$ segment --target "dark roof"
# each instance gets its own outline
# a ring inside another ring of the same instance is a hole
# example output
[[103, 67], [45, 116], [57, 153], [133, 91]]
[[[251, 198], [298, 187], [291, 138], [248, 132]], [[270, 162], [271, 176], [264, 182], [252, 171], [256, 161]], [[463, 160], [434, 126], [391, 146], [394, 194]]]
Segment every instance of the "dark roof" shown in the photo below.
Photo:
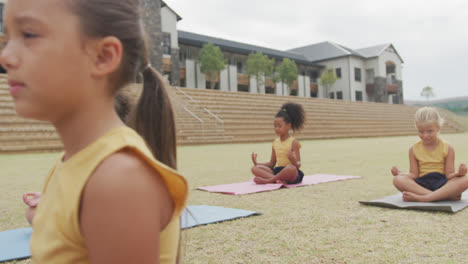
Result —
[[279, 59], [286, 58], [293, 60], [297, 63], [316, 66], [317, 67], [324, 67], [309, 60], [304, 56], [300, 54], [294, 52], [282, 51], [248, 44], [217, 38], [184, 31], [178, 30], [178, 38], [179, 44], [183, 44], [196, 46], [200, 47], [207, 43], [212, 43], [217, 46], [219, 46], [223, 50], [243, 54], [249, 54], [253, 52], [261, 52], [266, 55], [270, 57]]
[[334, 59], [342, 57], [354, 56], [360, 58], [366, 59], [380, 56], [383, 51], [388, 47], [392, 47], [395, 52], [402, 62], [403, 62], [401, 57], [391, 43], [383, 44], [355, 50], [349, 48], [332, 42], [323, 42], [314, 44], [289, 50], [290, 52], [294, 52], [302, 54], [308, 59], [312, 61], [317, 63], [325, 60]]
[[393, 49], [403, 64], [404, 61], [403, 60], [394, 47], [393, 44], [389, 43], [385, 43], [387, 44], [383, 44], [369, 47], [366, 48], [358, 49], [356, 51], [363, 55], [366, 58], [378, 57], [383, 51], [389, 47], [393, 48]]
[[383, 45], [378, 45], [370, 47], [358, 49], [356, 51], [363, 55], [364, 57], [369, 58], [376, 57], [380, 55], [390, 44], [381, 44]]
[[316, 62], [337, 58], [350, 56], [354, 56], [364, 58], [361, 54], [349, 48], [327, 41], [328, 42], [323, 42], [293, 49], [289, 50], [290, 52], [294, 52], [302, 54], [310, 60]]

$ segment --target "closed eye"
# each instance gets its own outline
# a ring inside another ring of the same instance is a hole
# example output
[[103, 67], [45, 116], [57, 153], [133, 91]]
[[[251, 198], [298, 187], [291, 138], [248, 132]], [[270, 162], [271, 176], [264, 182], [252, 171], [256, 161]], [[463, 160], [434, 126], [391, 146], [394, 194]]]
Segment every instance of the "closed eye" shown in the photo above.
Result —
[[34, 38], [38, 37], [38, 35], [30, 32], [23, 32], [23, 37], [27, 39]]

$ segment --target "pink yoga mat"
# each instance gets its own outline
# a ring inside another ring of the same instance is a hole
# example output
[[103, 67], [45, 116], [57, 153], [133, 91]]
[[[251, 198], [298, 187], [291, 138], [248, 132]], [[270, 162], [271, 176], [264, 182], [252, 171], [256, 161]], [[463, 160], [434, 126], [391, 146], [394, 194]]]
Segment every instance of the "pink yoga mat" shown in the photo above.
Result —
[[197, 189], [206, 191], [210, 192], [214, 192], [234, 195], [247, 194], [259, 192], [270, 191], [279, 189], [284, 187], [287, 188], [297, 187], [310, 185], [322, 183], [338, 181], [351, 179], [362, 178], [358, 176], [336, 175], [326, 174], [316, 174], [312, 175], [304, 176], [302, 183], [296, 184], [290, 184], [286, 185], [282, 184], [257, 184], [252, 180], [245, 182], [212, 186], [202, 187], [198, 187]]

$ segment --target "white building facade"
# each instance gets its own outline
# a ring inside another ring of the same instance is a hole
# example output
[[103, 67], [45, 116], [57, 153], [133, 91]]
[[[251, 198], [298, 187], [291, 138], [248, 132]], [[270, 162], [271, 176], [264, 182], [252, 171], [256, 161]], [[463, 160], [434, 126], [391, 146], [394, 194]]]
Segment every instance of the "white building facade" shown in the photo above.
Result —
[[[210, 80], [201, 72], [198, 57], [198, 52], [204, 44], [211, 43], [220, 47], [227, 62], [224, 69], [220, 72], [216, 82], [215, 89], [224, 91], [284, 95], [294, 95], [302, 97], [312, 97], [329, 98], [356, 101], [369, 101], [391, 103], [403, 103], [402, 69], [403, 61], [392, 44], [387, 44], [354, 50], [332, 42], [324, 42], [284, 51], [271, 49], [194, 33], [177, 30], [177, 22], [182, 19], [179, 15], [162, 1], [161, 13], [163, 37], [163, 73], [173, 85], [191, 88], [210, 89]], [[248, 55], [254, 52], [260, 52], [275, 60], [277, 65], [285, 58], [293, 60], [298, 67], [298, 76], [291, 88], [281, 82], [275, 83], [268, 77], [262, 79], [259, 84], [256, 79], [246, 74], [246, 64]], [[322, 72], [332, 68], [336, 73], [338, 78], [336, 82], [327, 89], [319, 84]]]

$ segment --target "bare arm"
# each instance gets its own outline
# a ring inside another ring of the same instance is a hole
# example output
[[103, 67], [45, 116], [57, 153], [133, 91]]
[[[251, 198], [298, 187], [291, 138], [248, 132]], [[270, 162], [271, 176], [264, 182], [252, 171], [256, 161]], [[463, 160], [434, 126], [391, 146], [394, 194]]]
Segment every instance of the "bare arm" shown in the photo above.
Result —
[[103, 162], [91, 176], [84, 190], [81, 202], [80, 215], [80, 225], [88, 251], [89, 263], [159, 263], [160, 257], [160, 233], [169, 222], [172, 216], [174, 205], [162, 179], [145, 163], [129, 151], [122, 151], [112, 155]]
[[32, 225], [34, 217], [36, 212], [36, 208], [40, 201], [42, 194], [39, 192], [29, 192], [24, 194], [23, 195], [23, 199], [24, 203], [28, 206], [26, 210], [25, 216], [29, 224]]
[[460, 177], [466, 175], [467, 171], [466, 165], [462, 163], [460, 166], [458, 171], [455, 171], [455, 167], [454, 163], [455, 159], [455, 155], [454, 148], [450, 145], [449, 144], [448, 153], [448, 154], [445, 160], [445, 174], [448, 180], [452, 179], [456, 177]]
[[261, 163], [257, 162], [257, 155], [256, 153], [252, 153], [252, 160], [255, 166], [256, 165], [262, 165], [270, 168], [275, 166], [276, 162], [276, 155], [274, 150], [272, 147], [272, 152], [271, 156], [270, 161]]
[[[396, 167], [392, 168], [392, 174], [393, 172], [394, 174], [396, 176], [405, 176], [415, 179], [419, 177], [419, 167], [418, 162], [414, 155], [413, 151], [413, 147], [411, 147], [409, 151], [409, 157], [410, 169], [407, 173], [399, 171]], [[394, 172], [393, 171], [395, 169], [398, 171]]]
[[289, 152], [288, 150], [288, 158], [292, 165], [294, 165], [298, 170], [301, 166], [301, 161], [300, 156], [299, 143], [296, 141], [298, 140], [294, 140], [292, 144], [292, 148]]

